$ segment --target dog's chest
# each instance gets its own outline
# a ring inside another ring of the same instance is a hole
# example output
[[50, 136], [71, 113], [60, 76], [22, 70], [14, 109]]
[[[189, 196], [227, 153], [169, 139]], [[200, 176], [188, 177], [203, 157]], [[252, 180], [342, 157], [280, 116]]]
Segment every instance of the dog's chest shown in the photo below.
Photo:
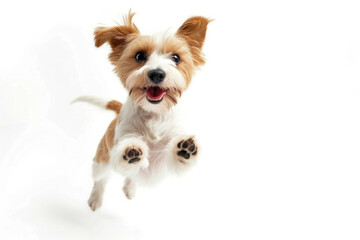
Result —
[[161, 143], [168, 135], [171, 131], [172, 127], [172, 122], [167, 119], [149, 119], [145, 122], [145, 126], [144, 137], [148, 143], [149, 144], [154, 144]]

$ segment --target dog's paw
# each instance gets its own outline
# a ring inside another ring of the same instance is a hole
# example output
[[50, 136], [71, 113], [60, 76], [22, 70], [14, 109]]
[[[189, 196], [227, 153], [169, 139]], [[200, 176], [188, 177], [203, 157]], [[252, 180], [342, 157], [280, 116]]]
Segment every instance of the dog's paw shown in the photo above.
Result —
[[149, 162], [147, 158], [148, 154], [148, 147], [145, 142], [140, 139], [136, 138], [130, 138], [121, 141], [115, 146], [113, 148], [110, 153], [110, 162], [114, 170], [125, 176], [132, 176], [137, 174], [140, 169], [144, 169], [149, 166]]
[[128, 147], [125, 151], [123, 155], [123, 159], [129, 163], [130, 164], [136, 163], [140, 161], [142, 157], [143, 153], [141, 149], [141, 148], [133, 146], [132, 147]]
[[102, 195], [101, 197], [98, 193], [94, 192], [93, 192], [88, 200], [88, 204], [92, 211], [94, 211], [101, 207], [102, 203]]
[[127, 178], [123, 187], [123, 191], [125, 195], [129, 200], [133, 199], [136, 193], [136, 187], [135, 183], [131, 181], [131, 180]]
[[190, 137], [190, 138], [182, 140], [177, 144], [177, 151], [176, 149], [177, 158], [180, 162], [185, 163], [195, 157], [197, 157], [196, 156], [198, 152], [198, 147], [193, 137]]

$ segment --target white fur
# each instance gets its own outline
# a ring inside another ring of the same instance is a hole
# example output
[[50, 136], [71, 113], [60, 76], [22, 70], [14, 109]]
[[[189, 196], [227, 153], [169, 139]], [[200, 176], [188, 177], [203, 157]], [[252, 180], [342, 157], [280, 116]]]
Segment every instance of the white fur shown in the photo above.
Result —
[[103, 178], [107, 176], [109, 173], [111, 169], [109, 164], [105, 163], [98, 163], [94, 161], [93, 163], [92, 170], [92, 176], [94, 180], [94, 181], [98, 181]]
[[124, 193], [129, 200], [130, 200], [135, 196], [136, 190], [136, 185], [134, 181], [128, 178], [125, 181], [125, 185], [124, 183], [123, 189]]
[[109, 101], [98, 97], [88, 96], [82, 96], [72, 101], [71, 104], [78, 102], [86, 102], [92, 104], [101, 108], [105, 108], [108, 102]]
[[91, 209], [94, 211], [100, 207], [102, 203], [103, 196], [104, 190], [107, 180], [107, 178], [102, 178], [101, 180], [97, 181], [94, 182], [94, 184], [92, 192], [88, 201], [88, 203]]

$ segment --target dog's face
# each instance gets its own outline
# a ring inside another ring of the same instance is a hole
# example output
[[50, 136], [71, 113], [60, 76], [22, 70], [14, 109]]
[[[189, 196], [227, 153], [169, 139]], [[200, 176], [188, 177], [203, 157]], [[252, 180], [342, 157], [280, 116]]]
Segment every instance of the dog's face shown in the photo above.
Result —
[[176, 104], [182, 93], [189, 86], [194, 70], [205, 62], [201, 52], [206, 33], [207, 26], [209, 19], [201, 17], [193, 17], [186, 20], [173, 36], [142, 36], [137, 28], [133, 23], [131, 18], [135, 15], [130, 13], [126, 19], [124, 25], [107, 28], [102, 27], [95, 30], [95, 45], [98, 47], [108, 42], [113, 49], [108, 58], [115, 67], [115, 71], [118, 75], [133, 101], [145, 110], [155, 112], [162, 112], [169, 109]]

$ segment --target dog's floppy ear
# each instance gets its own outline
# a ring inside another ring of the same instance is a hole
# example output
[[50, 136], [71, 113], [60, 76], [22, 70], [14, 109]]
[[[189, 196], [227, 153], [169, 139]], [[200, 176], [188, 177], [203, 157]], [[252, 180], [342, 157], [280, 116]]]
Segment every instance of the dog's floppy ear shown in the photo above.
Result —
[[125, 43], [127, 39], [129, 36], [139, 34], [140, 32], [136, 26], [132, 21], [132, 19], [135, 14], [136, 13], [132, 13], [130, 11], [128, 15], [124, 17], [124, 25], [117, 26], [111, 27], [99, 27], [94, 31], [95, 46], [98, 47], [102, 46], [104, 43], [108, 42], [113, 50], [119, 46]]
[[201, 54], [201, 50], [206, 36], [207, 26], [210, 21], [211, 23], [211, 20], [200, 16], [195, 16], [197, 17], [192, 17], [186, 20], [183, 24], [177, 31], [176, 35], [182, 38], [186, 41], [190, 48], [190, 50], [193, 56], [195, 66], [201, 65], [205, 63], [205, 61]]

